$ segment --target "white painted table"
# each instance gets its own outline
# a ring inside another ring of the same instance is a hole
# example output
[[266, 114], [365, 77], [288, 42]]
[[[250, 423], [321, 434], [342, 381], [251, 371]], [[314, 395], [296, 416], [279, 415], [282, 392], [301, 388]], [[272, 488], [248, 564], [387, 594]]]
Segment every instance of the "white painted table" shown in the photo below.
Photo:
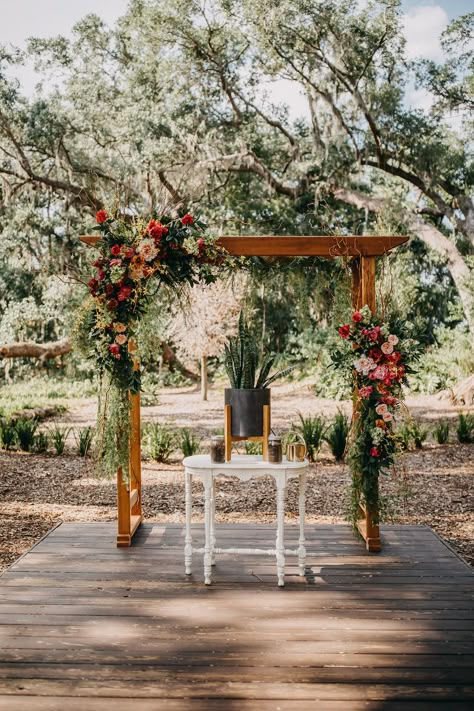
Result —
[[[284, 586], [285, 555], [298, 555], [299, 576], [304, 576], [306, 555], [304, 529], [306, 476], [309, 462], [288, 462], [285, 458], [281, 464], [273, 464], [262, 460], [262, 456], [245, 455], [233, 456], [231, 461], [221, 464], [212, 462], [209, 455], [195, 455], [184, 459], [185, 479], [186, 524], [185, 535], [185, 574], [191, 574], [192, 558], [193, 552], [204, 553], [204, 581], [207, 585], [211, 584], [211, 571], [218, 553], [242, 553], [250, 555], [276, 555], [278, 586]], [[277, 492], [277, 523], [275, 548], [268, 549], [222, 548], [216, 547], [215, 511], [216, 483], [217, 478], [237, 478], [241, 481], [246, 481], [269, 474], [275, 479]], [[296, 550], [284, 549], [284, 534], [285, 498], [287, 483], [291, 478], [299, 478], [299, 523], [300, 527], [299, 544]], [[203, 481], [205, 496], [205, 548], [193, 548], [191, 529], [192, 495], [192, 480], [195, 475]]]

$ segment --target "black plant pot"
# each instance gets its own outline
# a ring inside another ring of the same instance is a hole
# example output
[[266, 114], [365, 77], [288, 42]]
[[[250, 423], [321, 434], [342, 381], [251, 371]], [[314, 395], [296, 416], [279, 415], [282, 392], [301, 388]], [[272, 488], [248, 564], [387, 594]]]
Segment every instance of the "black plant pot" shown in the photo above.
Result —
[[231, 435], [234, 437], [261, 437], [263, 434], [263, 405], [270, 405], [271, 389], [239, 389], [227, 388], [225, 391], [225, 404], [231, 406]]

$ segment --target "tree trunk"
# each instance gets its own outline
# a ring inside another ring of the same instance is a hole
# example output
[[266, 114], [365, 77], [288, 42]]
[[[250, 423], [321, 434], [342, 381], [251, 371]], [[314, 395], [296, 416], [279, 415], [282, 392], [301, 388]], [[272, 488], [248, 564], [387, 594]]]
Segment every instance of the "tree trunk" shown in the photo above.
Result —
[[36, 358], [43, 360], [54, 358], [69, 353], [72, 349], [72, 345], [66, 338], [55, 342], [43, 343], [39, 344], [31, 341], [6, 344], [0, 347], [0, 358], [12, 358], [19, 357]]
[[208, 398], [208, 382], [207, 359], [207, 355], [202, 355], [201, 358], [201, 399], [206, 402]]
[[[470, 331], [474, 338], [474, 295], [470, 288], [469, 283], [471, 276], [471, 272], [466, 262], [454, 243], [433, 225], [425, 221], [418, 215], [407, 209], [399, 208], [399, 212], [412, 233], [418, 237], [429, 247], [435, 251], [445, 259], [452, 278], [456, 287]], [[334, 188], [333, 193], [335, 198], [353, 206], [379, 213], [390, 206], [389, 200], [381, 198], [375, 198], [357, 191], [343, 188]]]

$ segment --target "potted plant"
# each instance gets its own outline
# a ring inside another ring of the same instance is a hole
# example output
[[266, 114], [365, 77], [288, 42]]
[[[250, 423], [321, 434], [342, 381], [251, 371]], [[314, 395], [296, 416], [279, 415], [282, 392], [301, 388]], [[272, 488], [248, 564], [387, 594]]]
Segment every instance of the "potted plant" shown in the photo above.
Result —
[[270, 375], [270, 371], [274, 362], [275, 358], [271, 356], [260, 358], [256, 339], [251, 336], [242, 312], [239, 317], [238, 336], [229, 339], [225, 347], [224, 365], [232, 388], [225, 388], [225, 404], [232, 407], [231, 428], [231, 436], [244, 438], [263, 436], [263, 405], [270, 405], [271, 393], [269, 385], [279, 378], [283, 377], [293, 370], [295, 365]]

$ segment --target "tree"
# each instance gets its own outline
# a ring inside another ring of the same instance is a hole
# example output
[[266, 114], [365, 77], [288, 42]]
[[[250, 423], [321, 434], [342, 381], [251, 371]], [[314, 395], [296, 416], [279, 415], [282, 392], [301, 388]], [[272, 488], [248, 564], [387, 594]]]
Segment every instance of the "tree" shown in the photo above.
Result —
[[208, 388], [208, 358], [221, 355], [228, 337], [234, 335], [237, 327], [238, 317], [241, 310], [246, 286], [246, 279], [240, 276], [232, 281], [220, 281], [210, 285], [197, 285], [192, 288], [187, 301], [175, 316], [170, 324], [169, 338], [175, 342], [179, 353], [193, 359], [199, 356], [201, 377], [201, 395], [203, 400], [207, 400]]

